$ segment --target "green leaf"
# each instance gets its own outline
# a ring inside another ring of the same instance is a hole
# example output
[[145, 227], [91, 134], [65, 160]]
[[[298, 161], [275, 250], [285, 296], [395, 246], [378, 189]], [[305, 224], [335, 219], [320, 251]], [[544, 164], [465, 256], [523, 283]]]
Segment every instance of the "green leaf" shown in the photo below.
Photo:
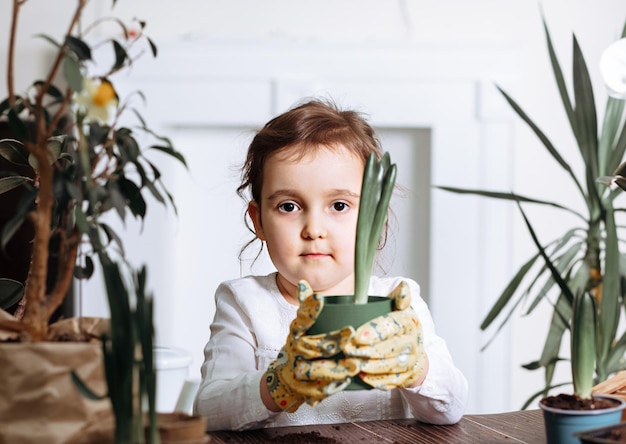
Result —
[[564, 78], [550, 35], [545, 19], [542, 18], [546, 40], [553, 72], [562, 101], [564, 107], [571, 126], [573, 129], [575, 126], [575, 119], [573, 107], [567, 89]]
[[617, 168], [624, 155], [624, 149], [626, 149], [626, 143], [620, 147], [618, 143], [620, 133], [624, 133], [625, 126], [621, 124], [622, 116], [624, 108], [624, 101], [609, 97], [607, 101], [600, 139], [598, 145], [598, 152], [599, 170], [601, 175], [609, 175]]
[[498, 88], [508, 102], [518, 115], [533, 131], [543, 144], [544, 146], [552, 156], [570, 176], [584, 198], [585, 194], [581, 185], [578, 179], [569, 164], [564, 159], [556, 149], [550, 140], [513, 99], [504, 91], [498, 87]]
[[373, 152], [368, 157], [364, 170], [359, 205], [356, 234], [355, 257], [355, 303], [362, 304], [367, 303], [370, 276], [372, 269], [374, 255], [377, 249], [383, 227], [387, 217], [388, 208], [396, 178], [397, 168], [395, 164], [391, 165], [389, 153], [385, 153], [379, 162]]
[[93, 260], [90, 256], [85, 256], [84, 261], [85, 261], [83, 266], [76, 264], [74, 270], [74, 277], [80, 280], [89, 279], [92, 277], [95, 268]]
[[553, 311], [550, 324], [540, 359], [541, 365], [545, 367], [553, 364], [558, 357], [560, 352], [562, 339], [565, 332], [569, 330], [569, 322], [572, 307], [570, 302], [566, 296], [561, 293], [557, 299]]
[[595, 179], [601, 175], [599, 170], [598, 159], [597, 119], [593, 89], [585, 61], [575, 36], [573, 42], [573, 73], [574, 95], [576, 102], [574, 113], [575, 118], [574, 120], [575, 124], [572, 129], [577, 138], [580, 150], [586, 165], [585, 170], [589, 195], [598, 200], [597, 188]]
[[90, 47], [82, 40], [77, 38], [70, 35], [67, 35], [65, 39], [65, 43], [68, 48], [74, 53], [79, 61], [91, 60], [92, 59]]
[[619, 319], [620, 312], [615, 308], [619, 306], [620, 288], [620, 282], [621, 278], [619, 270], [620, 253], [614, 215], [612, 207], [609, 203], [606, 207], [606, 216], [605, 223], [606, 235], [605, 258], [605, 266], [602, 289], [602, 297], [600, 301], [599, 346], [600, 362], [603, 366], [608, 357], [610, 348], [612, 345], [616, 335]]
[[125, 61], [129, 58], [127, 53], [123, 46], [118, 42], [116, 40], [112, 40], [112, 43], [115, 56], [115, 62], [112, 68], [111, 67], [111, 72], [116, 71], [123, 66]]
[[21, 282], [6, 278], [0, 278], [0, 309], [5, 310], [13, 306], [18, 303], [21, 299], [24, 293], [24, 286]]
[[6, 222], [2, 230], [0, 238], [0, 249], [4, 252], [6, 251], [6, 247], [11, 238], [12, 238], [22, 225], [28, 214], [34, 207], [35, 200], [38, 194], [38, 190], [30, 187], [22, 196], [15, 210], [13, 217]]
[[0, 194], [5, 193], [13, 189], [17, 188], [26, 183], [33, 182], [33, 179], [23, 176], [9, 176], [5, 177], [0, 177]]
[[105, 234], [107, 238], [107, 244], [111, 244], [109, 243], [114, 242], [118, 245], [119, 252], [120, 251], [122, 256], [126, 256], [125, 255], [124, 247], [121, 239], [113, 229], [108, 224], [100, 222], [99, 225], [100, 229], [102, 229]]
[[45, 34], [35, 34], [35, 37], [41, 38], [47, 41], [56, 47], [60, 49], [61, 45], [51, 37]]
[[504, 308], [504, 307], [508, 305], [511, 299], [517, 290], [520, 284], [528, 272], [532, 267], [540, 255], [537, 254], [527, 261], [517, 272], [498, 299], [480, 325], [480, 329], [483, 330], [487, 329], [500, 314]]
[[511, 192], [498, 192], [485, 190], [471, 189], [443, 186], [434, 186], [437, 188], [442, 190], [459, 194], [469, 194], [492, 198], [521, 202], [532, 203], [551, 206], [568, 212], [575, 215], [587, 223], [587, 218], [580, 213], [570, 208], [564, 206], [555, 202], [541, 200], [527, 197]]
[[[52, 84], [51, 83], [45, 93], [58, 100], [62, 100], [64, 99], [64, 95], [63, 94], [57, 87]], [[37, 80], [32, 84], [38, 88], [43, 88], [45, 85], [45, 81], [41, 80]]]
[[[585, 246], [583, 243], [578, 243], [573, 245], [562, 255], [554, 259], [553, 261], [558, 272], [567, 274], [575, 262], [575, 259], [579, 253], [584, 254]], [[544, 285], [537, 294], [527, 313], [528, 314], [547, 296], [549, 291], [553, 288], [555, 281], [553, 277], [549, 275]]]
[[177, 159], [186, 167], [188, 166], [184, 157], [181, 153], [170, 147], [158, 145], [153, 145], [149, 147], [151, 148], [163, 152]]
[[525, 410], [533, 404], [536, 399], [542, 396], [545, 396], [546, 391], [555, 389], [570, 384], [567, 382], [565, 383], [561, 383], [553, 385], [551, 385], [535, 393], [529, 398], [525, 402], [520, 409]]
[[20, 141], [13, 139], [2, 139], [0, 142], [0, 156], [6, 160], [17, 165], [24, 166], [28, 165], [28, 153], [24, 146]]
[[80, 393], [86, 398], [90, 400], [96, 401], [105, 399], [107, 396], [107, 394], [99, 395], [90, 389], [79, 375], [73, 370], [71, 372], [71, 377], [74, 384]]
[[621, 131], [617, 140], [614, 147], [609, 164], [609, 168], [613, 167], [617, 168], [622, 161], [626, 150], [626, 124], [622, 124]]
[[584, 398], [590, 398], [593, 386], [594, 379], [596, 349], [595, 351], [596, 341], [595, 335], [596, 327], [596, 309], [594, 296], [588, 292], [584, 292], [576, 296], [573, 314], [572, 328], [571, 351], [572, 374], [575, 393]]
[[115, 140], [118, 147], [123, 164], [131, 162], [136, 162], [141, 152], [138, 144], [128, 129], [124, 128], [117, 131], [115, 135]]
[[150, 47], [153, 57], [157, 57], [157, 53], [158, 53], [157, 47], [154, 43], [150, 38], [147, 38], [148, 44], [149, 42]]
[[8, 113], [8, 117], [9, 125], [13, 134], [18, 140], [23, 141], [28, 140], [28, 133], [25, 125], [23, 121], [19, 117], [17, 113], [11, 108]]
[[522, 208], [521, 204], [518, 201], [518, 206], [528, 229], [532, 239], [538, 249], [540, 254], [543, 258], [551, 273], [566, 298], [571, 302], [573, 301], [574, 297], [569, 287], [555, 267], [542, 246], [539, 241], [533, 228], [525, 213]]
[[70, 88], [76, 92], [82, 91], [83, 87], [83, 77], [78, 60], [74, 57], [70, 55], [65, 55], [63, 59], [63, 71], [64, 77]]
[[135, 217], [145, 217], [147, 207], [139, 189], [135, 183], [121, 176], [118, 182], [120, 191], [126, 198], [128, 206]]

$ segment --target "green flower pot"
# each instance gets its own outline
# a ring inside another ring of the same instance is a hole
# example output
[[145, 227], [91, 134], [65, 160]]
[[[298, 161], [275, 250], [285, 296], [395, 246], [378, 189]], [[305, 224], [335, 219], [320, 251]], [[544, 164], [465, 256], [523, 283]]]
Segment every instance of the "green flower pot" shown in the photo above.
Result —
[[[351, 326], [356, 329], [363, 324], [379, 316], [390, 313], [393, 309], [393, 299], [385, 296], [369, 296], [367, 304], [354, 304], [354, 295], [341, 295], [337, 296], [324, 296], [324, 306], [317, 319], [315, 324], [307, 331], [307, 335], [319, 334], [339, 330], [346, 326]], [[355, 377], [345, 390], [353, 390], [372, 389], [372, 387], [361, 380], [359, 377]], [[337, 359], [341, 359], [344, 355], [340, 353], [334, 356]]]

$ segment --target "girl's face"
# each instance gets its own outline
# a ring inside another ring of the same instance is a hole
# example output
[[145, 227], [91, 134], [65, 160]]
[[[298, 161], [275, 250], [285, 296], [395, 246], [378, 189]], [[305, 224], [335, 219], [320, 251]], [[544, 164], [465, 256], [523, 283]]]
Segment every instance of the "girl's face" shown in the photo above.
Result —
[[251, 202], [248, 209], [258, 237], [266, 242], [271, 259], [278, 272], [278, 284], [284, 296], [294, 302], [298, 280], [305, 279], [310, 283], [314, 291], [323, 294], [352, 294], [354, 290], [354, 260], [355, 238], [359, 199], [365, 163], [341, 145], [333, 149], [323, 147], [316, 152], [308, 154], [300, 160], [292, 159], [289, 149], [270, 155], [264, 165], [261, 203]]

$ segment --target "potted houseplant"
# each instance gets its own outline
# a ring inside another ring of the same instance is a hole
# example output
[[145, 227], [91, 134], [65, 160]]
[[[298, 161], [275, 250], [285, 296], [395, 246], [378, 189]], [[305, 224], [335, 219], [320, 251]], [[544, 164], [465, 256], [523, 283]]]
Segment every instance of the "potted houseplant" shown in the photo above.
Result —
[[[324, 307], [318, 316], [314, 325], [308, 330], [308, 334], [316, 334], [338, 330], [348, 325], [357, 327], [374, 318], [391, 312], [393, 308], [393, 299], [385, 296], [369, 295], [369, 285], [375, 254], [377, 250], [383, 228], [387, 220], [388, 210], [397, 175], [397, 164], [391, 164], [389, 153], [385, 153], [379, 161], [372, 152], [367, 159], [363, 175], [356, 232], [355, 253], [355, 295], [324, 296]], [[372, 388], [357, 377], [347, 388], [349, 390]]]
[[563, 393], [543, 397], [538, 404], [543, 411], [548, 444], [575, 444], [579, 441], [574, 434], [586, 429], [596, 428], [618, 423], [626, 406], [625, 400], [612, 396], [592, 394], [596, 364], [596, 349], [599, 326], [597, 320], [598, 315], [595, 296], [585, 289], [579, 289], [573, 294], [571, 284], [565, 281], [539, 241], [526, 215], [520, 205], [520, 210], [535, 244], [548, 269], [562, 293], [573, 303], [570, 331], [570, 367], [574, 391], [572, 395]]
[[[601, 381], [622, 368], [620, 362], [626, 350], [626, 336], [618, 332], [623, 296], [620, 290], [620, 282], [626, 275], [620, 266], [619, 233], [616, 221], [614, 202], [621, 191], [605, 187], [597, 179], [603, 176], [611, 176], [618, 168], [626, 150], [626, 133], [623, 121], [624, 100], [608, 97], [602, 128], [598, 128], [594, 97], [588, 71], [581, 51], [575, 38], [573, 60], [575, 108], [570, 97], [545, 21], [544, 27], [553, 69], [564, 107], [579, 147], [584, 167], [582, 178], [578, 177], [550, 140], [513, 99], [504, 91], [500, 89], [508, 103], [541, 140], [550, 154], [572, 179], [584, 202], [586, 212], [580, 212], [560, 203], [527, 197], [515, 193], [456, 188], [442, 186], [437, 188], [457, 193], [472, 194], [517, 202], [521, 204], [547, 205], [575, 215], [583, 223], [579, 226], [567, 227], [561, 236], [543, 245], [543, 250], [570, 288], [573, 295], [586, 289], [596, 298], [598, 312], [597, 358], [595, 365], [596, 380]], [[532, 312], [541, 301], [547, 300], [549, 290], [558, 286], [547, 264], [543, 264], [541, 253], [539, 249], [517, 272], [481, 324], [481, 329], [487, 329], [499, 318], [504, 324], [523, 299], [535, 293], [528, 313]], [[527, 404], [554, 387], [553, 380], [554, 370], [559, 361], [559, 351], [564, 333], [570, 330], [574, 300], [561, 290], [556, 300], [548, 334], [540, 359], [524, 366], [529, 370], [544, 369], [546, 375], [544, 388], [530, 398]]]
[[[41, 34], [54, 50], [49, 70], [41, 80], [36, 78], [23, 95], [17, 93], [15, 73], [16, 30], [25, 0], [13, 0], [7, 69], [8, 98], [0, 102], [0, 120], [10, 134], [0, 139], [0, 156], [4, 161], [0, 179], [0, 194], [20, 191], [14, 206], [2, 209], [2, 214], [12, 216], [4, 221], [0, 235], [0, 250], [6, 255], [6, 247], [21, 227], [28, 226], [33, 234], [22, 248], [29, 252], [26, 280], [0, 279], [0, 308], [11, 308], [12, 315], [0, 310], [0, 353], [3, 394], [0, 409], [3, 424], [0, 434], [6, 433], [9, 441], [29, 440], [90, 442], [85, 427], [105, 422], [100, 419], [112, 409], [115, 417], [115, 441], [120, 442], [143, 442], [143, 411], [150, 410], [150, 442], [157, 442], [154, 402], [155, 374], [152, 358], [152, 302], [145, 293], [146, 270], [135, 271], [124, 259], [124, 251], [119, 235], [101, 218], [106, 212], [117, 213], [123, 220], [128, 214], [143, 219], [147, 212], [146, 192], [164, 204], [174, 201], [161, 182], [161, 173], [145, 154], [148, 148], [186, 163], [168, 139], [151, 132], [133, 105], [131, 98], [143, 98], [140, 92], [121, 101], [114, 86], [115, 74], [128, 69], [145, 51], [157, 55], [156, 45], [142, 32], [146, 23], [136, 22], [132, 28], [115, 18], [101, 19], [88, 26], [81, 22], [88, 0], [79, 0], [71, 14], [65, 35], [60, 40]], [[85, 320], [70, 323], [78, 327], [72, 336], [58, 324], [51, 326], [51, 318], [68, 296], [74, 278], [90, 278], [98, 264], [101, 268], [109, 301], [110, 317], [103, 330], [84, 332]], [[45, 388], [46, 375], [60, 374], [65, 388], [71, 390], [53, 399]], [[95, 27], [107, 22], [116, 26], [117, 34], [94, 43], [89, 40]], [[24, 373], [33, 368], [42, 384], [36, 387], [29, 403], [24, 392], [36, 378]], [[72, 355], [85, 352], [87, 370], [82, 368], [80, 357], [63, 357], [62, 350]], [[96, 53], [104, 49], [109, 63], [95, 63]], [[47, 427], [55, 417], [62, 426]], [[72, 342], [59, 344], [59, 336]], [[127, 115], [136, 117], [131, 127]], [[102, 339], [94, 343], [87, 343], [87, 339]], [[41, 417], [49, 418], [42, 428]]]
[[[524, 409], [536, 398], [544, 396], [540, 403], [547, 417], [556, 415], [550, 405], [557, 399], [547, 396], [549, 390], [565, 384], [553, 384], [555, 366], [564, 359], [559, 356], [562, 340], [566, 332], [570, 332], [571, 348], [570, 364], [575, 396], [560, 396], [574, 401], [577, 406], [591, 404], [591, 408], [595, 408], [591, 390], [594, 383], [603, 381], [616, 372], [624, 368], [623, 359], [626, 349], [626, 334], [618, 330], [625, 300], [622, 283], [626, 277], [619, 245], [622, 239], [616, 220], [614, 202], [621, 190], [603, 186], [625, 167], [620, 165], [626, 150], [626, 127], [624, 123], [624, 100], [608, 96], [603, 124], [599, 129], [595, 102], [588, 70], [577, 40], [573, 38], [573, 99], [568, 90], [544, 19], [544, 29], [553, 70], [563, 104], [583, 162], [584, 173], [580, 179], [548, 138], [511, 96], [499, 88], [504, 97], [514, 110], [539, 138], [550, 154], [571, 178], [585, 205], [585, 213], [577, 211], [561, 203], [532, 198], [513, 193], [445, 187], [440, 188], [449, 191], [514, 201], [518, 206], [538, 251], [526, 262], [513, 277], [482, 323], [481, 329], [487, 329], [497, 318], [503, 318], [501, 327], [523, 300], [535, 293], [528, 313], [532, 312], [543, 300], [548, 300], [551, 289], [556, 289], [557, 299], [551, 303], [554, 308], [547, 336], [540, 359], [523, 366], [530, 370], [545, 369], [545, 386], [527, 400]], [[523, 204], [548, 205], [575, 215], [582, 221], [582, 226], [568, 227], [561, 236], [546, 244], [540, 243], [533, 227], [522, 208]], [[618, 422], [621, 415], [622, 404], [609, 422]], [[570, 427], [568, 433], [570, 442], [577, 442]], [[547, 425], [548, 436], [552, 437], [552, 427]], [[581, 427], [589, 427], [588, 422]]]

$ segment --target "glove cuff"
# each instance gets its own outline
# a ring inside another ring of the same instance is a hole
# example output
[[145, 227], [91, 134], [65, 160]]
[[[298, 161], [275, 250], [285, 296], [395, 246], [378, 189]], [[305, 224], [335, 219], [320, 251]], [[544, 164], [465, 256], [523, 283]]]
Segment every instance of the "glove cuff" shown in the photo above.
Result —
[[303, 402], [303, 398], [299, 396], [287, 385], [282, 382], [279, 376], [279, 371], [272, 362], [268, 368], [265, 375], [265, 382], [269, 390], [270, 395], [278, 407], [283, 411], [291, 413], [295, 412]]

